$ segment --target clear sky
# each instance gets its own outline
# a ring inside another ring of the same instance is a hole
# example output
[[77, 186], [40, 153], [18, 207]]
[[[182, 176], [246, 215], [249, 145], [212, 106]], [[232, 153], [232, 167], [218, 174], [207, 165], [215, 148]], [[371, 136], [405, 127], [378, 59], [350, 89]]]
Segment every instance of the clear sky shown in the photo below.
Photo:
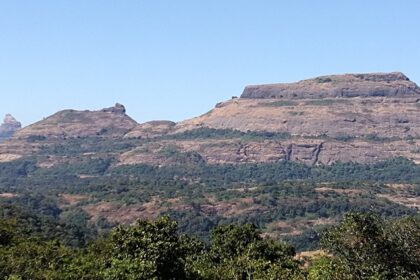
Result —
[[331, 73], [401, 71], [420, 84], [420, 0], [352, 0], [346, 1], [330, 0], [246, 1], [222, 0], [200, 1], [166, 0], [133, 1], [101, 0], [42, 0], [36, 1], [0, 0], [0, 114], [11, 113], [26, 126], [61, 109], [98, 109], [111, 106], [116, 102], [124, 103], [130, 116], [140, 122], [156, 119], [169, 119], [177, 121], [199, 115], [211, 109], [216, 103], [241, 94], [244, 86], [250, 84], [288, 82]]

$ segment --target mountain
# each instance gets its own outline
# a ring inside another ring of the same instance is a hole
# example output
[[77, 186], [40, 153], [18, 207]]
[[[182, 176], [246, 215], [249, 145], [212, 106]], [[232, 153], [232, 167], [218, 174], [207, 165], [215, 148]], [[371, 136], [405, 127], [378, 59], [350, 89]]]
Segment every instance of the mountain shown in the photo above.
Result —
[[15, 138], [20, 139], [24, 139], [33, 136], [38, 136], [50, 138], [57, 138], [62, 139], [74, 137], [88, 137], [105, 135], [109, 137], [121, 137], [138, 124], [136, 122], [125, 114], [125, 107], [122, 105], [117, 103], [114, 107], [107, 108], [97, 111], [88, 111], [64, 110], [57, 113], [25, 128], [16, 133]]
[[259, 225], [267, 236], [292, 239], [302, 248], [314, 247], [319, 236], [313, 229], [332, 225], [348, 210], [374, 211], [384, 216], [395, 217], [418, 214], [420, 186], [420, 94], [418, 86], [401, 73], [351, 74], [324, 76], [295, 83], [252, 86], [246, 87], [242, 95], [220, 103], [203, 115], [176, 123], [168, 120], [161, 120], [139, 123], [128, 116], [124, 106], [118, 103], [112, 107], [94, 111], [64, 110], [38, 122], [18, 130], [13, 136], [0, 144], [0, 204], [4, 200], [66, 223], [72, 228], [76, 221], [80, 232], [104, 231], [119, 223], [128, 224], [139, 218], [151, 218], [166, 214], [179, 221], [181, 231], [206, 237], [213, 226], [229, 222], [250, 222]]
[[11, 114], [6, 114], [6, 115], [3, 122], [0, 126], [0, 142], [1, 142], [13, 136], [14, 133], [21, 128], [21, 123], [16, 120]]
[[[34, 152], [26, 147], [20, 148], [16, 146], [19, 141], [38, 138], [57, 139], [92, 137], [153, 140], [144, 141], [132, 149], [117, 155], [117, 165], [136, 164], [166, 165], [176, 163], [164, 155], [163, 151], [169, 147], [180, 153], [195, 153], [204, 161], [211, 164], [293, 161], [313, 165], [320, 164], [327, 165], [337, 162], [349, 162], [372, 163], [391, 158], [401, 156], [420, 163], [419, 145], [420, 131], [420, 88], [403, 74], [397, 72], [386, 74], [351, 74], [324, 76], [295, 83], [252, 86], [247, 86], [240, 98], [236, 98], [217, 104], [215, 108], [204, 115], [177, 123], [166, 121], [155, 121], [139, 124], [126, 115], [124, 106], [118, 104], [114, 107], [96, 111], [81, 111], [67, 110], [59, 112], [41, 121], [20, 130], [14, 137], [13, 154], [19, 157]], [[3, 154], [11, 154], [6, 143], [0, 149]], [[44, 140], [43, 145], [49, 142]]]

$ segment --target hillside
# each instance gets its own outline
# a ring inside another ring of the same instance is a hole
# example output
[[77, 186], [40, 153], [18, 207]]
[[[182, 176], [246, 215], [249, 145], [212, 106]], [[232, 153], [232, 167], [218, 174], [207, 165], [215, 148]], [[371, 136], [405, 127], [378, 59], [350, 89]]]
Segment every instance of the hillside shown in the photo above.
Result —
[[[154, 121], [138, 124], [126, 114], [124, 106], [120, 105], [98, 111], [81, 111], [67, 110], [59, 112], [41, 121], [20, 130], [9, 143], [0, 146], [0, 161], [12, 160], [36, 152], [42, 139], [42, 147], [54, 145], [61, 139], [72, 138], [99, 137], [103, 139], [122, 138], [125, 142], [129, 141], [138, 143], [130, 149], [120, 152], [112, 151], [112, 156], [117, 158], [117, 165], [136, 164], [166, 165], [173, 163], [163, 152], [168, 149], [181, 153], [193, 153], [209, 164], [244, 163], [292, 161], [313, 165], [318, 164], [328, 165], [337, 162], [349, 162], [372, 163], [399, 156], [407, 158], [415, 162], [420, 163], [420, 91], [418, 86], [401, 73], [384, 74], [353, 74], [326, 76], [303, 81], [293, 84], [278, 84], [246, 87], [241, 97], [217, 104], [215, 108], [204, 115], [177, 123], [169, 121]], [[333, 93], [343, 89], [351, 89], [359, 94], [334, 95]], [[31, 147], [24, 143], [30, 139]]]
[[15, 138], [18, 139], [25, 139], [33, 137], [58, 138], [64, 139], [68, 138], [96, 136], [121, 137], [126, 133], [137, 125], [135, 121], [125, 114], [125, 109], [123, 105], [117, 103], [114, 107], [106, 108], [99, 111], [86, 111], [66, 110], [58, 112], [55, 114], [25, 128], [16, 133]]
[[[261, 227], [265, 236], [293, 240], [299, 249], [316, 248], [319, 237], [315, 230], [331, 226], [348, 210], [373, 211], [387, 217], [397, 217], [418, 214], [420, 187], [420, 95], [418, 86], [401, 73], [384, 74], [353, 74], [326, 76], [290, 84], [281, 84], [246, 87], [242, 96], [218, 104], [206, 114], [177, 123], [163, 120], [138, 123], [128, 116], [123, 105], [92, 111], [65, 110], [17, 131], [12, 138], [0, 144], [0, 200], [23, 206], [34, 212], [40, 211], [49, 218], [67, 223], [76, 221], [81, 234], [75, 242], [88, 238], [93, 230], [100, 233], [119, 223], [129, 224], [139, 218], [154, 218], [166, 214], [177, 220], [181, 231], [208, 238], [209, 230], [216, 225], [228, 222], [252, 222]], [[345, 94], [335, 94], [348, 88]]]

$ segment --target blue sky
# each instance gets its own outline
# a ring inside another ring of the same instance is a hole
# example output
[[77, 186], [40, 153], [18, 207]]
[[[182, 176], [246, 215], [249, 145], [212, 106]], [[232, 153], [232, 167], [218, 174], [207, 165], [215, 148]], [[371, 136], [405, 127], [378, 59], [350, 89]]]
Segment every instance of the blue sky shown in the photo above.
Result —
[[339, 1], [335, 0], [255, 1], [234, 1], [220, 0], [204, 1], [162, 0], [146, 1], [42, 0], [38, 1], [0, 0], [0, 114], [11, 113], [26, 126], [61, 109], [99, 109], [119, 102], [125, 105], [129, 115], [140, 122], [155, 119], [169, 119], [177, 121], [205, 113], [218, 102], [240, 94], [246, 84], [286, 82], [332, 73], [401, 71], [420, 84], [420, 0], [389, 1], [385, 0], [365, 0]]

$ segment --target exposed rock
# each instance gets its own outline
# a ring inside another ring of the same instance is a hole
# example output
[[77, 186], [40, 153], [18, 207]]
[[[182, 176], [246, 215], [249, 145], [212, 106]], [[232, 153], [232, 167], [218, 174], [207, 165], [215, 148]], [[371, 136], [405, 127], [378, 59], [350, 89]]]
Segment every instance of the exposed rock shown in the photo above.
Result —
[[125, 109], [123, 105], [117, 103], [114, 107], [109, 108], [96, 111], [85, 111], [67, 110], [61, 111], [43, 120], [22, 129], [13, 137], [17, 138], [24, 139], [30, 137], [63, 138], [71, 137], [69, 138], [92, 136], [98, 136], [121, 137], [136, 126], [138, 122], [136, 122], [124, 113]]
[[126, 109], [125, 109], [124, 105], [120, 104], [121, 103], [116, 103], [115, 106], [107, 108], [102, 109], [101, 112], [107, 112], [119, 114], [124, 114], [126, 113]]
[[[169, 121], [154, 121], [138, 124], [126, 115], [124, 106], [120, 105], [98, 111], [81, 111], [67, 110], [59, 112], [37, 123], [18, 131], [12, 141], [0, 144], [0, 161], [8, 161], [35, 154], [46, 145], [60, 143], [66, 144], [65, 138], [80, 137], [111, 137], [117, 141], [128, 141], [127, 149], [115, 151], [110, 150], [100, 155], [116, 158], [116, 165], [133, 164], [170, 165], [206, 163], [213, 164], [231, 164], [289, 161], [301, 162], [309, 165], [328, 164], [335, 162], [350, 162], [371, 163], [397, 156], [407, 157], [420, 165], [420, 100], [417, 86], [401, 73], [371, 74], [328, 76], [297, 83], [301, 85], [313, 84], [313, 93], [297, 92], [282, 98], [235, 98], [221, 103], [204, 115], [177, 123]], [[331, 91], [317, 92], [319, 84], [350, 85], [360, 96], [350, 95], [321, 97]], [[262, 135], [279, 134], [282, 138], [258, 137], [241, 137], [242, 134], [226, 132], [226, 129], [239, 130], [243, 132], [258, 132]], [[70, 157], [65, 156], [37, 162], [40, 166], [50, 166], [58, 162], [67, 162]], [[172, 138], [172, 135], [198, 128], [224, 129], [218, 132], [201, 130], [196, 134], [192, 133]], [[379, 96], [377, 89], [388, 86], [393, 89], [400, 85], [398, 92], [385, 91], [385, 96]]]
[[352, 97], [420, 97], [420, 89], [416, 84], [412, 82], [403, 74], [398, 71], [393, 73], [354, 74], [323, 76], [294, 83], [258, 85], [247, 86], [240, 98], [278, 98], [291, 99], [314, 98]]
[[177, 132], [203, 127], [222, 129], [234, 129], [242, 131], [263, 131], [283, 133], [287, 133], [294, 137], [303, 137], [334, 138], [343, 140], [360, 139], [373, 136], [386, 139], [395, 138], [420, 138], [420, 108], [415, 99], [405, 98], [392, 98], [370, 97], [368, 98], [339, 98], [316, 100], [294, 100], [293, 106], [280, 104], [274, 99], [240, 99], [229, 102], [224, 102], [225, 106], [213, 109], [211, 113], [178, 123], [175, 128]]
[[5, 118], [4, 119], [3, 124], [0, 125], [0, 141], [2, 141], [11, 137], [12, 137], [15, 132], [21, 128], [21, 123], [16, 120], [11, 114], [6, 114]]
[[374, 143], [364, 140], [359, 140], [348, 142], [333, 140], [328, 141], [315, 139], [294, 138], [289, 140], [279, 141], [272, 140], [244, 142], [240, 139], [218, 140], [213, 139], [193, 140], [170, 140], [148, 143], [128, 152], [122, 154], [118, 159], [118, 165], [148, 164], [153, 165], [171, 165], [180, 163], [168, 157], [161, 151], [168, 147], [177, 147], [178, 153], [187, 154], [192, 152], [200, 155], [204, 162], [211, 164], [234, 164], [268, 162], [292, 161], [312, 165], [327, 165], [337, 162], [349, 162], [372, 163], [399, 156], [405, 157], [420, 163], [420, 156], [416, 154], [415, 147], [419, 147], [420, 141], [411, 144], [403, 140], [395, 141], [388, 143]]
[[[336, 161], [370, 163], [396, 156], [406, 157], [420, 164], [420, 125], [419, 88], [401, 73], [391, 73], [389, 74], [352, 74], [333, 76], [326, 76], [293, 84], [267, 85], [246, 88], [242, 98], [223, 102], [209, 113], [177, 124], [175, 128], [175, 133], [198, 128], [231, 129], [243, 131], [257, 131], [279, 133], [290, 135], [289, 139], [284, 140], [281, 144], [270, 141], [263, 144], [249, 143], [239, 154], [229, 150], [228, 146], [215, 148], [209, 147], [210, 151], [198, 150], [208, 162], [222, 163], [223, 157], [228, 162], [266, 162], [284, 160], [296, 161], [311, 164], [330, 164]], [[340, 94], [336, 95], [338, 89], [340, 89]]]
[[153, 138], [155, 137], [164, 135], [172, 131], [176, 123], [171, 121], [167, 121], [163, 120], [164, 121], [152, 121], [144, 123], [138, 125], [129, 132], [123, 137], [127, 138]]

